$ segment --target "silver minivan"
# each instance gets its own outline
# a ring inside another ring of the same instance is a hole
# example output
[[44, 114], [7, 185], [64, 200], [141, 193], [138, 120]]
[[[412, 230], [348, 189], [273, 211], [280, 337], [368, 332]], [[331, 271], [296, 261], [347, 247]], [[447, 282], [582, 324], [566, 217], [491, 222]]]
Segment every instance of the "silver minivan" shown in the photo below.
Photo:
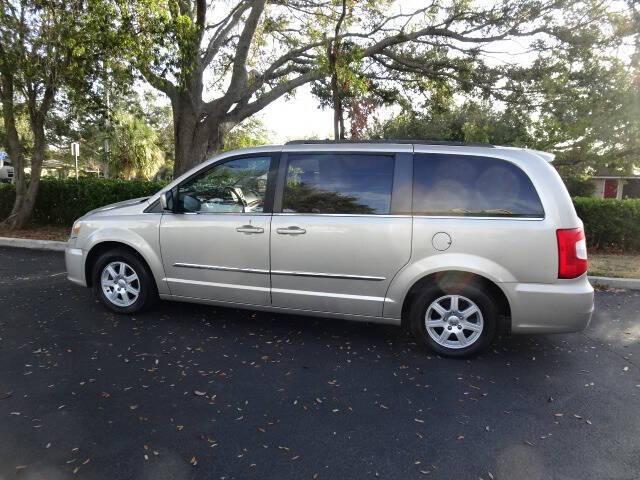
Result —
[[163, 299], [409, 326], [416, 338], [441, 355], [460, 356], [476, 353], [489, 345], [497, 333], [544, 333], [581, 331], [589, 324], [593, 309], [593, 290], [587, 278], [587, 255], [583, 227], [561, 178], [551, 164], [553, 155], [519, 148], [445, 144], [436, 142], [354, 143], [304, 141], [225, 152], [185, 173], [152, 197], [113, 204], [87, 213], [74, 224], [66, 252], [68, 279], [93, 289], [96, 296], [112, 311], [127, 314], [138, 312]]

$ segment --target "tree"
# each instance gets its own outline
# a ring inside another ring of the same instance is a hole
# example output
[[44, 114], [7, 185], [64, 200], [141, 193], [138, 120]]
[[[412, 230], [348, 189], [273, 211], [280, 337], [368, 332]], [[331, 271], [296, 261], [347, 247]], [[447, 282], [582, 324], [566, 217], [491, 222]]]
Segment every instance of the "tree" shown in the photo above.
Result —
[[119, 112], [115, 114], [112, 141], [112, 148], [110, 158], [110, 171], [116, 176], [129, 180], [135, 178], [152, 179], [165, 161], [164, 154], [158, 145], [159, 139], [158, 132], [143, 119], [128, 112]]
[[340, 36], [343, 23], [347, 14], [347, 0], [341, 0], [341, 11], [335, 26], [334, 35], [328, 46], [328, 61], [330, 73], [330, 80], [332, 99], [334, 114], [334, 138], [337, 140], [345, 138], [345, 131], [343, 107], [343, 102], [341, 96], [341, 92], [344, 88], [344, 81], [340, 77], [341, 65], [338, 64], [343, 62], [343, 51], [342, 40]]
[[635, 71], [616, 57], [603, 58], [594, 51], [582, 58], [574, 57], [571, 61], [558, 54], [552, 62], [555, 73], [536, 84], [539, 90], [535, 112], [537, 120], [533, 125], [532, 137], [536, 138], [533, 147], [556, 153], [555, 165], [565, 175], [578, 175], [604, 168], [622, 173], [632, 173], [633, 167], [640, 163], [640, 85], [634, 81]]
[[[9, 228], [20, 228], [29, 220], [39, 187], [42, 166], [48, 143], [45, 125], [51, 113], [58, 95], [65, 89], [79, 88], [95, 74], [96, 56], [95, 47], [99, 44], [92, 35], [100, 31], [94, 19], [105, 16], [103, 12], [97, 12], [82, 1], [51, 0], [46, 2], [31, 0], [0, 0], [0, 98], [6, 135], [6, 148], [15, 168], [16, 198], [10, 215], [2, 224]], [[20, 135], [18, 123], [22, 111], [28, 120], [28, 130], [33, 142], [29, 162], [31, 169], [29, 182], [24, 172], [27, 164], [25, 138]]]
[[369, 135], [373, 138], [439, 140], [465, 142], [475, 142], [502, 145], [525, 146], [530, 145], [532, 138], [529, 133], [532, 122], [528, 115], [516, 116], [509, 110], [501, 111], [494, 110], [488, 102], [479, 102], [470, 100], [459, 106], [452, 103], [446, 107], [430, 108], [423, 112], [408, 110], [393, 118], [383, 122], [376, 122], [369, 128]]
[[[451, 0], [445, 7], [435, 2], [405, 14], [399, 1], [384, 12], [372, 9], [373, 2], [359, 2], [349, 29], [340, 28], [337, 36], [319, 19], [334, 18], [333, 6], [324, 1], [302, 0], [275, 1], [267, 5], [266, 0], [237, 0], [223, 13], [220, 7], [210, 8], [205, 0], [141, 0], [133, 1], [116, 0], [119, 13], [108, 19], [117, 30], [133, 66], [150, 84], [167, 95], [172, 105], [176, 154], [175, 169], [179, 174], [223, 147], [225, 134], [234, 126], [300, 86], [330, 76], [325, 56], [331, 43], [352, 45], [352, 61], [360, 63], [370, 78], [381, 83], [392, 82], [411, 84], [417, 88], [427, 88], [430, 82], [454, 81], [464, 90], [481, 88], [490, 93], [500, 72], [479, 61], [487, 44], [520, 37], [546, 36], [550, 41], [567, 43], [605, 7], [589, 1], [568, 1], [502, 2], [487, 6], [474, 6], [465, 1]], [[565, 12], [571, 9], [581, 11], [567, 20]], [[362, 10], [371, 11], [370, 15], [359, 15]]]

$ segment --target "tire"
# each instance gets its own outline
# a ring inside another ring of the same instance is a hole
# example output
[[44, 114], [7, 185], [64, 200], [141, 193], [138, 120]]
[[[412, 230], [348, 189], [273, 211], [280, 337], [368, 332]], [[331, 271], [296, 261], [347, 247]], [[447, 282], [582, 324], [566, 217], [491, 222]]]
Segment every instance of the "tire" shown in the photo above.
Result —
[[93, 266], [92, 275], [94, 296], [110, 310], [120, 314], [131, 314], [141, 312], [151, 307], [158, 299], [157, 290], [152, 274], [146, 264], [135, 254], [125, 249], [118, 248], [105, 252], [99, 256]]
[[[465, 357], [477, 354], [488, 347], [494, 339], [499, 317], [497, 308], [490, 295], [480, 287], [474, 284], [450, 284], [448, 285], [433, 285], [427, 288], [416, 297], [411, 307], [409, 315], [410, 328], [416, 339], [438, 354], [449, 357]], [[429, 328], [427, 328], [427, 314], [429, 318]], [[471, 307], [476, 307], [477, 313], [473, 311]], [[457, 300], [458, 308], [454, 308]]]

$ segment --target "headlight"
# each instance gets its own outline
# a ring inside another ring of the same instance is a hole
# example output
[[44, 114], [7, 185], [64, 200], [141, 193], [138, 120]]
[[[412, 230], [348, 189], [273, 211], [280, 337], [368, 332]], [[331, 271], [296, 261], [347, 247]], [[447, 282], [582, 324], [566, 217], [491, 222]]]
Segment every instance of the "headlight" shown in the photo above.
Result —
[[79, 221], [74, 222], [71, 232], [71, 237], [77, 237], [80, 231], [82, 224], [82, 222], [78, 220]]

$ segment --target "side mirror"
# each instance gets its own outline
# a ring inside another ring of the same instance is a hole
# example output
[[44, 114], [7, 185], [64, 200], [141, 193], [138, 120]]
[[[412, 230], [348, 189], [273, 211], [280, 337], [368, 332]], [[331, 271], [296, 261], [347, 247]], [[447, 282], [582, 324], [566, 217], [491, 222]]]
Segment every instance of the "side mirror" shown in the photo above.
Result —
[[160, 197], [160, 204], [162, 208], [162, 210], [169, 211], [173, 211], [173, 192], [171, 190], [164, 192]]

